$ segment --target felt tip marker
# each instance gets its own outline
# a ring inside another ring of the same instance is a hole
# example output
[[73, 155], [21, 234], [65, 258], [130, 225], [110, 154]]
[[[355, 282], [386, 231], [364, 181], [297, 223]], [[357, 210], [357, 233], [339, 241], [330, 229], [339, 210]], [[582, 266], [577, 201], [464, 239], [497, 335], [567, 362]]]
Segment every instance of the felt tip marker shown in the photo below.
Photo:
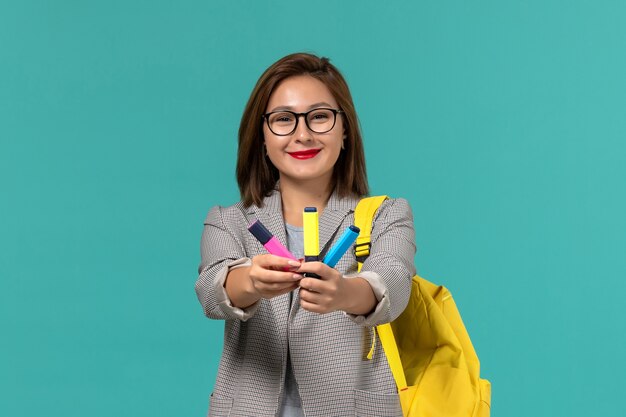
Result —
[[258, 219], [247, 228], [255, 237], [267, 250], [271, 254], [298, 261], [293, 254], [291, 254], [287, 248], [281, 244], [279, 240], [274, 236], [269, 231]]
[[[303, 225], [304, 247], [305, 262], [319, 261], [319, 220], [317, 208], [313, 207], [305, 207], [303, 214]], [[310, 277], [319, 278], [318, 274], [310, 273], [306, 273], [305, 276]]]
[[357, 238], [360, 232], [359, 228], [351, 224], [344, 232], [338, 241], [329, 251], [323, 259], [323, 263], [333, 268], [345, 253], [352, 245]]
[[305, 261], [318, 261], [319, 251], [319, 221], [317, 208], [311, 207], [305, 207], [303, 215], [303, 224], [304, 246]]

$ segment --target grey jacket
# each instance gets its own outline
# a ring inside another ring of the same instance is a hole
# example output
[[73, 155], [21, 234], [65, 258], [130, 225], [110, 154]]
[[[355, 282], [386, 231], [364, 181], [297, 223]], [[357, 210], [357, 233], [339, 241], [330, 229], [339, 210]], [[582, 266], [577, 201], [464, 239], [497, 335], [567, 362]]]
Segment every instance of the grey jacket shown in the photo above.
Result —
[[[372, 359], [365, 358], [372, 344], [372, 326], [391, 321], [399, 315], [407, 304], [414, 267], [415, 242], [412, 213], [407, 201], [402, 199], [390, 199], [384, 202], [374, 219], [371, 254], [359, 274], [372, 283], [379, 304], [369, 316], [354, 316], [341, 312], [315, 314], [299, 308], [298, 290], [294, 291], [292, 304], [288, 294], [259, 302], [244, 310], [232, 306], [223, 288], [225, 278], [229, 270], [245, 264], [255, 255], [268, 252], [247, 230], [247, 226], [257, 218], [285, 245], [286, 239], [280, 193], [276, 191], [266, 198], [262, 208], [254, 206], [245, 209], [242, 203], [227, 207], [213, 207], [207, 216], [201, 242], [202, 259], [196, 284], [196, 293], [208, 318], [225, 320], [224, 346], [213, 394], [210, 399], [209, 416], [276, 416], [283, 392], [287, 356], [289, 352], [305, 416], [389, 416], [398, 417], [402, 415], [394, 380], [379, 342]], [[320, 217], [320, 246], [328, 248], [354, 220], [354, 209], [359, 200], [355, 198], [339, 198], [333, 194]], [[357, 264], [353, 251], [349, 251], [335, 267], [348, 278], [356, 273]]]

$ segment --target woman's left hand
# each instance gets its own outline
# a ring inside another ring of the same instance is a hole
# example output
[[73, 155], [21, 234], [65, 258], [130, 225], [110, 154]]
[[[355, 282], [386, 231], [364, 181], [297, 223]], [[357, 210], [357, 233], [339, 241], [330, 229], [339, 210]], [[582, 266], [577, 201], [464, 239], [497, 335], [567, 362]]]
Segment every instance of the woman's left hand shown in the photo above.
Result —
[[368, 282], [361, 278], [344, 278], [340, 272], [320, 262], [304, 262], [296, 272], [300, 274], [307, 273], [316, 273], [320, 278], [305, 277], [300, 280], [300, 304], [302, 308], [311, 312], [323, 314], [339, 310], [354, 314], [364, 314], [372, 310], [378, 302]]
[[342, 301], [345, 301], [345, 280], [340, 272], [320, 262], [304, 262], [296, 272], [300, 274], [309, 273], [316, 273], [320, 278], [305, 277], [300, 280], [300, 305], [306, 310], [317, 313], [326, 313], [338, 310], [343, 310]]

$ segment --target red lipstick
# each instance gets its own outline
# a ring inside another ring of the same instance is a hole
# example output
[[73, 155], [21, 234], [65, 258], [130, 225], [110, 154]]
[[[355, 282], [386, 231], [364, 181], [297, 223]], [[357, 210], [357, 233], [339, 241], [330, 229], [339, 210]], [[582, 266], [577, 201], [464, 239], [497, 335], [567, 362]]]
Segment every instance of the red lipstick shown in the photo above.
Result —
[[293, 152], [288, 152], [289, 155], [297, 159], [303, 160], [305, 159], [309, 159], [315, 157], [320, 151], [320, 149], [312, 149], [308, 150]]

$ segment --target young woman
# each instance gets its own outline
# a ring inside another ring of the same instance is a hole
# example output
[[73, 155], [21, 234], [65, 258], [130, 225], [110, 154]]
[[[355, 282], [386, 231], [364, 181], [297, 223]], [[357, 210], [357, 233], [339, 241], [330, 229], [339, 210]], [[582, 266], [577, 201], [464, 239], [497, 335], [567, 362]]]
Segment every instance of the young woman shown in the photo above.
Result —
[[[298, 258], [303, 258], [303, 208], [316, 207], [319, 213], [319, 241], [323, 254], [354, 220], [354, 209], [360, 198], [368, 194], [364, 154], [358, 121], [348, 86], [339, 71], [325, 58], [299, 53], [284, 57], [268, 68], [258, 81], [247, 104], [240, 124], [237, 175], [242, 201], [230, 207], [213, 207], [207, 216], [201, 242], [201, 262], [195, 290], [208, 318], [225, 320], [224, 348], [213, 393], [210, 399], [209, 416], [402, 416], [395, 383], [382, 349], [376, 348], [372, 359], [365, 358], [374, 338], [372, 327], [395, 319], [407, 304], [414, 267], [415, 246], [412, 213], [405, 199], [388, 199], [380, 208], [373, 222], [371, 253], [358, 274], [356, 256], [350, 250], [333, 269], [320, 262], [299, 262], [269, 254], [246, 228], [258, 219]], [[305, 277], [306, 272], [317, 274], [320, 278]]]

